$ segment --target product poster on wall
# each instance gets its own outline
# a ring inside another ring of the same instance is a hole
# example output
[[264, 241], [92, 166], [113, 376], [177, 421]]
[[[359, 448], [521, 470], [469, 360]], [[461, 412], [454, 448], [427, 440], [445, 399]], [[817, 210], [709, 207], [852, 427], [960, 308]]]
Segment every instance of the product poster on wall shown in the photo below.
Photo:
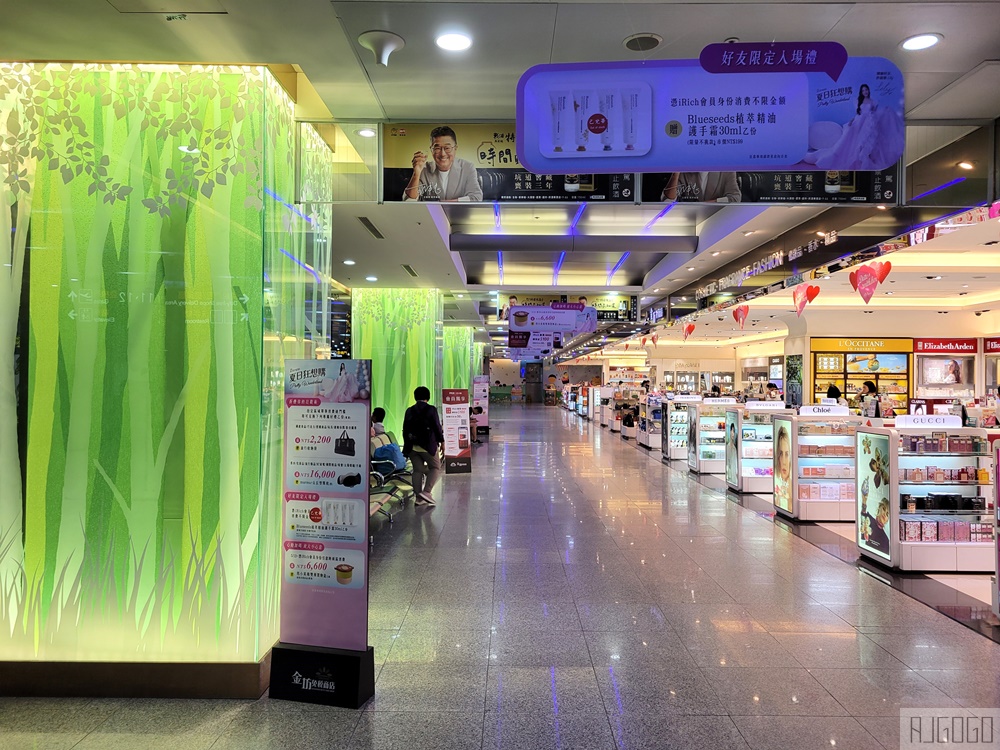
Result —
[[803, 355], [788, 355], [785, 359], [785, 373], [786, 377], [785, 392], [785, 402], [787, 406], [797, 407], [803, 405], [803, 378], [802, 374], [803, 366]]
[[489, 435], [489, 376], [483, 375], [473, 377], [473, 407], [474, 417], [476, 421], [476, 435]]
[[737, 424], [739, 415], [734, 411], [727, 410], [725, 420], [726, 433], [725, 456], [726, 480], [730, 486], [739, 486], [739, 463], [740, 437]]
[[891, 526], [890, 497], [889, 436], [859, 431], [856, 436], [857, 465], [856, 492], [858, 513], [857, 528], [858, 544], [861, 549], [887, 562], [891, 561]]
[[774, 489], [774, 505], [788, 513], [793, 513], [792, 485], [791, 470], [792, 472], [791, 438], [792, 422], [786, 418], [773, 417], [774, 440], [773, 463]]
[[464, 389], [442, 389], [443, 417], [443, 428], [445, 439], [445, 473], [472, 473], [472, 458], [469, 411], [469, 392]]
[[283, 550], [280, 640], [284, 643], [363, 651], [367, 648], [368, 595], [368, 494], [371, 362], [367, 360], [287, 360], [284, 393], [285, 397], [285, 451], [283, 497]]

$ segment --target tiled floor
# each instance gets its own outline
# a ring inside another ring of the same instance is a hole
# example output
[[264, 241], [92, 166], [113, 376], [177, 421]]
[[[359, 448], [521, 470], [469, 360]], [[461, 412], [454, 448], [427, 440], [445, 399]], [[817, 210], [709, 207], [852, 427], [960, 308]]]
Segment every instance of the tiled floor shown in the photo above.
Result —
[[318, 748], [434, 750], [505, 748], [730, 750], [897, 748], [899, 707], [947, 707], [957, 711], [1000, 705], [1000, 646], [863, 573], [744, 507], [604, 431], [557, 408], [493, 409], [491, 442], [477, 449], [473, 475], [447, 477], [438, 508], [408, 509], [378, 530], [372, 557], [371, 636], [379, 671], [375, 698], [362, 713], [271, 701], [164, 701], [0, 700], [0, 750], [12, 748]]

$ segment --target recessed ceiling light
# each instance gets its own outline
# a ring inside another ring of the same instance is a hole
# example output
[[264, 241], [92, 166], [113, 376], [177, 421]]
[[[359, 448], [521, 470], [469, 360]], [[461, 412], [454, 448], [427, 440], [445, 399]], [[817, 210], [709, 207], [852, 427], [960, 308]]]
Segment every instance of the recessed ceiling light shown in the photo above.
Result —
[[930, 48], [936, 45], [943, 39], [942, 35], [935, 33], [925, 33], [912, 36], [904, 40], [900, 45], [904, 50], [911, 51], [918, 51]]
[[349, 259], [345, 259], [343, 262], [344, 265], [351, 266], [355, 265], [356, 261]]
[[472, 45], [472, 41], [471, 37], [463, 33], [452, 32], [440, 35], [436, 39], [437, 46], [448, 51], [461, 51], [469, 49]]
[[376, 276], [366, 276], [366, 281], [371, 282], [375, 282], [378, 280]]
[[714, 257], [716, 257], [720, 255], [720, 251], [716, 251], [711, 254]]
[[817, 230], [816, 235], [820, 237], [824, 237], [826, 236], [824, 232], [820, 231], [818, 231]]
[[955, 165], [959, 168], [966, 170], [970, 170], [974, 169], [974, 162], [966, 161], [960, 161]]
[[747, 237], [755, 233], [755, 230], [749, 230], [742, 232], [743, 236]]
[[942, 276], [938, 275], [938, 276], [933, 277], [933, 280], [938, 280], [942, 279]]
[[692, 272], [696, 270], [695, 267], [687, 267], [686, 271]]
[[887, 210], [887, 206], [883, 205], [878, 205], [875, 207], [879, 210]]
[[893, 295], [895, 293], [892, 291], [886, 291], [885, 294], [889, 296]]
[[465, 295], [463, 294], [457, 294], [456, 297], [459, 298], [464, 298]]
[[355, 131], [359, 136], [366, 138], [371, 138], [376, 136], [377, 132], [372, 128], [361, 128]]

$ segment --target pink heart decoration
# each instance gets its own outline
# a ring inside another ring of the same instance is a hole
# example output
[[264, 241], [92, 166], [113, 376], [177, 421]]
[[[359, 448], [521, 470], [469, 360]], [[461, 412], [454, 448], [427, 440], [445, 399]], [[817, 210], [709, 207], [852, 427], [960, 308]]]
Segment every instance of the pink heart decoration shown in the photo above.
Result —
[[684, 325], [683, 332], [683, 339], [686, 341], [693, 332], [696, 326], [692, 322]]
[[749, 305], [738, 305], [733, 312], [733, 317], [740, 325], [741, 330], [743, 331], [749, 311]]
[[641, 344], [644, 348], [646, 345], [647, 337], [642, 337], [641, 340]]
[[878, 275], [875, 270], [867, 265], [863, 265], [857, 271], [857, 290], [866, 304], [868, 304], [873, 296], [879, 283], [878, 279]]
[[655, 348], [657, 346], [658, 338], [658, 334], [653, 334], [651, 338], [652, 341]]
[[849, 279], [853, 289], [857, 292], [858, 286], [857, 271], [852, 271], [849, 275]]
[[793, 302], [798, 317], [800, 317], [808, 301], [806, 285], [799, 285], [793, 288]]

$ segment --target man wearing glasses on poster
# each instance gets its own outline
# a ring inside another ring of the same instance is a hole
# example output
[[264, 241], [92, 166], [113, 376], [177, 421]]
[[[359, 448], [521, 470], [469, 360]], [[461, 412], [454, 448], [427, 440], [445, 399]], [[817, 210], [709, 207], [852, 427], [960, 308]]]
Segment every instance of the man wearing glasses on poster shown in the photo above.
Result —
[[430, 151], [432, 160], [428, 161], [427, 154], [417, 150], [412, 159], [413, 173], [404, 191], [404, 200], [478, 202], [483, 200], [483, 193], [476, 168], [471, 162], [457, 157], [457, 138], [454, 130], [447, 126], [438, 126], [430, 132]]

